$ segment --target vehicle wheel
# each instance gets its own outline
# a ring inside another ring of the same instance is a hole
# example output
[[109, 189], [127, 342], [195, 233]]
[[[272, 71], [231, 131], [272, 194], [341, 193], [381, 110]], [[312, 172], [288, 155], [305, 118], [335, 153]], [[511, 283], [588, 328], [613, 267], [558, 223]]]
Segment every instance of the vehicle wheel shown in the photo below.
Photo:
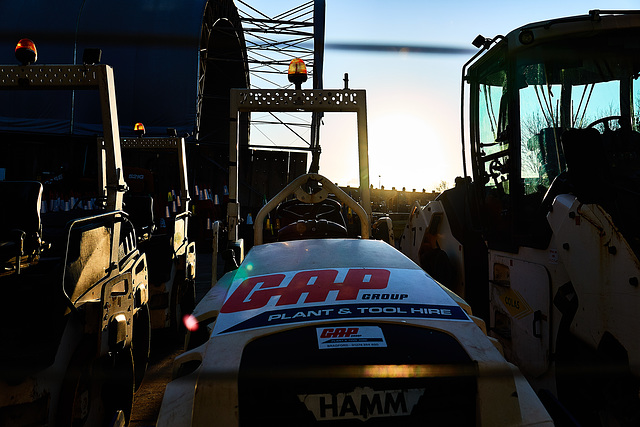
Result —
[[151, 329], [149, 307], [145, 303], [138, 311], [134, 317], [133, 322], [133, 329], [132, 352], [134, 364], [135, 380], [135, 390], [138, 390], [142, 382], [149, 362]]
[[606, 333], [597, 350], [592, 349], [571, 334], [566, 335], [563, 343], [558, 342], [556, 356], [558, 397], [583, 426], [640, 426], [640, 401], [639, 397], [640, 383], [631, 373], [626, 352], [620, 344], [605, 337], [610, 336]]
[[189, 314], [195, 309], [195, 282], [192, 280], [186, 280], [183, 278], [179, 281], [175, 282], [176, 286], [172, 297], [171, 306], [171, 332], [178, 342], [182, 344], [186, 333], [186, 329], [182, 318], [187, 314]]
[[630, 374], [610, 379], [605, 385], [603, 389], [604, 403], [604, 408], [601, 412], [600, 419], [603, 426], [636, 426], [640, 425], [640, 402], [638, 398], [639, 389], [639, 381]]
[[611, 333], [605, 332], [598, 346], [597, 352], [599, 360], [608, 372], [601, 376], [601, 395], [603, 402], [600, 417], [603, 426], [640, 426], [640, 400], [639, 396], [640, 382], [631, 372], [627, 350]]
[[71, 359], [62, 385], [60, 399], [58, 406], [56, 425], [63, 426], [85, 426], [100, 424], [104, 417], [104, 408], [100, 400], [101, 377], [98, 373], [99, 363], [93, 359], [93, 352], [95, 348], [95, 343], [92, 339], [80, 344]]
[[81, 344], [73, 355], [64, 378], [58, 407], [56, 425], [63, 426], [98, 426], [109, 425], [120, 410], [128, 421], [130, 415], [133, 401], [133, 364], [130, 349], [112, 357], [94, 358], [96, 345], [95, 340], [87, 340]]
[[127, 425], [130, 418], [132, 410], [135, 387], [135, 377], [132, 350], [130, 347], [122, 350], [104, 360], [105, 368], [107, 375], [102, 392], [102, 397], [106, 410], [106, 416], [105, 421], [111, 422], [120, 410], [123, 412]]
[[[181, 300], [181, 305], [182, 315], [191, 314], [195, 308], [195, 280], [185, 280]], [[182, 317], [181, 322], [182, 324]]]
[[558, 337], [556, 348], [556, 382], [558, 397], [560, 401], [568, 410], [582, 425], [595, 427], [599, 425], [598, 421], [597, 399], [595, 395], [597, 388], [597, 381], [594, 375], [589, 375], [596, 363], [595, 352], [569, 332]]

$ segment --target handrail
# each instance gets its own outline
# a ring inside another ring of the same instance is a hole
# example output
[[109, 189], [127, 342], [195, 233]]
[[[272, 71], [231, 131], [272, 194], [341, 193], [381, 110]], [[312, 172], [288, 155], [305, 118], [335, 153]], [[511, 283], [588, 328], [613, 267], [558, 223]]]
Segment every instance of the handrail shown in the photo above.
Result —
[[[361, 227], [361, 237], [367, 240], [370, 236], [370, 219], [363, 207], [342, 190], [322, 175], [310, 173], [302, 175], [291, 182], [265, 205], [259, 211], [254, 222], [254, 245], [258, 245], [263, 243], [263, 225], [266, 215], [274, 209], [290, 195], [295, 194], [296, 198], [302, 202], [309, 203], [317, 203], [327, 198], [330, 192], [334, 194], [338, 200], [344, 203], [354, 211], [359, 216]], [[309, 194], [300, 187], [310, 180], [316, 181], [321, 184], [323, 188], [320, 192], [313, 194]]]

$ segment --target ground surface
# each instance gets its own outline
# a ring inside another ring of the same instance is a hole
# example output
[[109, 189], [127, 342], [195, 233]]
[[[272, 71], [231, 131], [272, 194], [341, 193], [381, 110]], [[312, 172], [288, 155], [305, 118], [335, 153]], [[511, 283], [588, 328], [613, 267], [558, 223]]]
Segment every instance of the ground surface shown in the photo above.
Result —
[[[130, 427], [144, 427], [155, 426], [166, 385], [171, 380], [173, 363], [175, 357], [182, 353], [182, 348], [176, 340], [168, 339], [163, 333], [154, 333], [152, 340], [152, 347], [150, 363], [141, 386], [134, 396], [134, 403], [130, 423]], [[212, 257], [210, 252], [204, 252], [197, 249], [196, 301], [200, 300], [211, 286]]]
[[141, 387], [136, 393], [134, 397], [134, 401], [133, 410], [130, 423], [130, 427], [140, 427], [155, 426], [166, 384], [171, 380], [173, 360], [183, 351], [177, 344], [163, 348], [154, 348], [151, 359], [150, 364]]

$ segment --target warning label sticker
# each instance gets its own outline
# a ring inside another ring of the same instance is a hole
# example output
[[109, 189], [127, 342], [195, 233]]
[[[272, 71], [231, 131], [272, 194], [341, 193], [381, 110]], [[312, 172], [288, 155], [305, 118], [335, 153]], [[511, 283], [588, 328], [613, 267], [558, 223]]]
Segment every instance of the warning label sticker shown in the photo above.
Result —
[[351, 348], [366, 347], [387, 347], [383, 332], [380, 327], [374, 326], [350, 326], [346, 327], [332, 327], [316, 328], [319, 349]]

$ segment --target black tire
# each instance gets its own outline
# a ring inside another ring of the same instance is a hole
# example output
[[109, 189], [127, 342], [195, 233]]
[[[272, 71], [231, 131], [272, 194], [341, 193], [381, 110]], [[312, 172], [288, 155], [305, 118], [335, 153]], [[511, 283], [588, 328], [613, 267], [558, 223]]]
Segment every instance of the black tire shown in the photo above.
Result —
[[175, 281], [171, 303], [171, 323], [170, 330], [171, 334], [179, 344], [183, 344], [186, 333], [186, 328], [183, 321], [183, 317], [188, 314], [192, 313], [195, 307], [195, 281], [184, 279], [184, 272], [181, 272], [181, 278]]
[[94, 395], [99, 394], [101, 378], [94, 378], [94, 373], [98, 365], [93, 358], [96, 345], [94, 339], [87, 339], [78, 346], [71, 359], [62, 385], [56, 417], [56, 426], [80, 426], [98, 422], [103, 418], [103, 409], [99, 403], [100, 399]]
[[151, 346], [151, 331], [150, 314], [148, 305], [144, 304], [138, 311], [134, 317], [133, 322], [132, 352], [134, 364], [135, 390], [138, 390], [142, 382], [148, 366]]
[[[572, 334], [563, 334], [563, 340], [557, 344], [556, 359], [556, 382], [559, 399], [575, 417], [582, 427], [602, 427], [615, 426], [628, 427], [640, 425], [640, 383], [631, 373], [625, 349], [616, 342], [602, 340], [598, 349], [591, 348]], [[612, 336], [605, 332], [604, 337]]]
[[103, 394], [102, 398], [107, 411], [105, 420], [108, 424], [112, 421], [119, 411], [123, 412], [127, 425], [132, 411], [135, 385], [134, 363], [131, 347], [124, 349], [109, 357], [104, 359], [105, 369], [107, 376], [103, 389]]
[[97, 346], [96, 337], [86, 339], [78, 346], [71, 359], [64, 377], [57, 409], [56, 426], [105, 426], [111, 423], [118, 411], [122, 411], [128, 423], [132, 408], [134, 383], [133, 372], [133, 363], [130, 349], [126, 349], [113, 356], [97, 358], [95, 352]]
[[185, 280], [183, 284], [183, 291], [181, 301], [181, 307], [182, 315], [191, 314], [195, 308], [195, 298], [196, 300], [195, 291], [195, 280]]

